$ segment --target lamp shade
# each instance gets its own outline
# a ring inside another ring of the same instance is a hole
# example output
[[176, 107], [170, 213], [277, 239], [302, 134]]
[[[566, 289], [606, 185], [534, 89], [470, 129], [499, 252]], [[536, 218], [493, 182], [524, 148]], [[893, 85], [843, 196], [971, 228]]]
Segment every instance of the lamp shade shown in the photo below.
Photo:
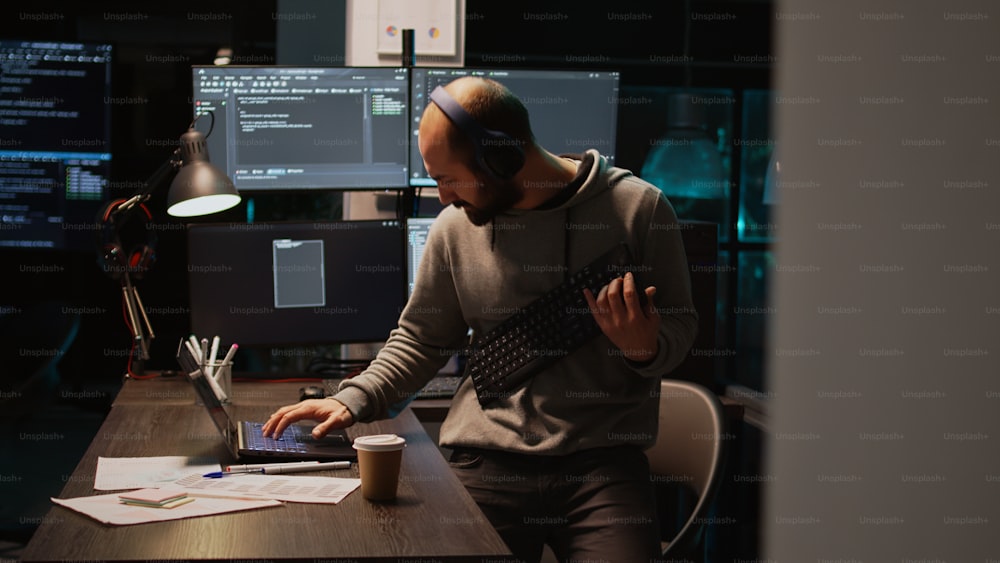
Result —
[[241, 197], [228, 177], [208, 162], [195, 162], [182, 167], [171, 184], [167, 200], [167, 211], [170, 215], [178, 217], [187, 217], [203, 215], [219, 212], [229, 209], [240, 203]]
[[656, 141], [647, 156], [640, 174], [643, 179], [657, 186], [669, 197], [679, 197], [697, 199], [717, 199], [726, 197], [728, 180], [721, 156], [715, 142], [706, 132], [703, 113], [690, 94], [681, 93], [670, 96], [668, 111], [668, 127], [664, 136]]
[[170, 186], [167, 198], [167, 211], [170, 215], [178, 217], [190, 217], [220, 212], [231, 208], [240, 203], [241, 198], [231, 180], [222, 172], [210, 164], [204, 135], [191, 128], [181, 138], [181, 152], [182, 166]]

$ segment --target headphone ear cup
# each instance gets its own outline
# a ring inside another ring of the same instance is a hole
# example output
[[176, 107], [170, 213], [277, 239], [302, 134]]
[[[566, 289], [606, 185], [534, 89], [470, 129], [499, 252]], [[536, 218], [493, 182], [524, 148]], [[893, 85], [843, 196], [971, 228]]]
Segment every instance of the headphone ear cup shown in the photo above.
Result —
[[523, 151], [511, 138], [504, 135], [507, 139], [506, 143], [482, 147], [480, 165], [495, 177], [502, 180], [509, 180], [523, 167], [525, 159]]
[[155, 260], [155, 250], [150, 246], [145, 244], [133, 250], [128, 259], [127, 268], [132, 275], [139, 279], [149, 270]]

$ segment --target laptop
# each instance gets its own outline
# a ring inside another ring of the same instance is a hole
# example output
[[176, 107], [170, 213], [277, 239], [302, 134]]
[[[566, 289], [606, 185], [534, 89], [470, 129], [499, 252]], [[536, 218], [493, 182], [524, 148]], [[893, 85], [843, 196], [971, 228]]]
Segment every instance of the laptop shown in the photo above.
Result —
[[289, 426], [279, 440], [262, 436], [263, 423], [248, 421], [235, 421], [231, 418], [211, 387], [202, 371], [198, 369], [186, 372], [214, 424], [229, 447], [235, 459], [244, 460], [282, 460], [293, 461], [320, 460], [324, 461], [355, 460], [357, 455], [346, 432], [341, 429], [331, 431], [322, 439], [314, 439], [307, 428], [294, 424]]

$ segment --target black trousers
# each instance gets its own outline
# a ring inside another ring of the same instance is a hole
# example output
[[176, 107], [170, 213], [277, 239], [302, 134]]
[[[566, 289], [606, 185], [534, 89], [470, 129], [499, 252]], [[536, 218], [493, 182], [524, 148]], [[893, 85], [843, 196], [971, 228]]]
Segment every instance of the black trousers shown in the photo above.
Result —
[[622, 446], [584, 450], [565, 456], [539, 456], [484, 450], [456, 449], [452, 454], [450, 464], [458, 477], [517, 558], [526, 562], [538, 563], [546, 543], [562, 562], [648, 563], [660, 558], [659, 525], [655, 504], [655, 492], [645, 454], [638, 447]]

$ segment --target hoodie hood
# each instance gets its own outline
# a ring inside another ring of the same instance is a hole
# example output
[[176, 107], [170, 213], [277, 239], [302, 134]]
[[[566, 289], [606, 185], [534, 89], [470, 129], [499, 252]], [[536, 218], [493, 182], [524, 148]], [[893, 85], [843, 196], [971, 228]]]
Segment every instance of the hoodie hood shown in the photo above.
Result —
[[[559, 155], [575, 162], [578, 168], [577, 176], [570, 184], [580, 184], [579, 188], [567, 199], [555, 205], [546, 204], [533, 209], [511, 209], [498, 215], [498, 218], [504, 216], [518, 216], [527, 213], [537, 213], [564, 212], [591, 199], [597, 197], [623, 178], [633, 174], [628, 170], [610, 167], [606, 158], [593, 148], [582, 154], [574, 155]], [[612, 168], [611, 173], [606, 175], [608, 168]], [[555, 195], [556, 200], [561, 195]]]
[[[497, 233], [497, 223], [506, 220], [515, 220], [528, 214], [561, 214], [563, 223], [570, 223], [574, 208], [601, 195], [622, 179], [632, 175], [631, 171], [609, 166], [607, 159], [594, 149], [590, 149], [579, 155], [559, 155], [575, 162], [578, 169], [575, 178], [566, 185], [566, 190], [557, 193], [552, 199], [533, 209], [511, 209], [497, 215], [488, 225], [490, 232], [490, 250], [495, 248]], [[566, 194], [573, 186], [577, 186], [567, 198]], [[568, 243], [564, 236], [563, 245], [567, 248]]]
[[[552, 217], [559, 215], [559, 222], [567, 225], [572, 223], [575, 208], [589, 201], [599, 197], [621, 180], [632, 175], [630, 171], [610, 166], [605, 158], [592, 148], [580, 155], [559, 155], [575, 162], [577, 166], [577, 174], [566, 186], [563, 190], [541, 205], [532, 209], [511, 209], [497, 215], [488, 225], [490, 232], [490, 250], [495, 250], [498, 233], [502, 228], [497, 226], [507, 221], [517, 221], [530, 215]], [[564, 250], [564, 265], [568, 265], [569, 233], [567, 228], [562, 233], [562, 246]]]

